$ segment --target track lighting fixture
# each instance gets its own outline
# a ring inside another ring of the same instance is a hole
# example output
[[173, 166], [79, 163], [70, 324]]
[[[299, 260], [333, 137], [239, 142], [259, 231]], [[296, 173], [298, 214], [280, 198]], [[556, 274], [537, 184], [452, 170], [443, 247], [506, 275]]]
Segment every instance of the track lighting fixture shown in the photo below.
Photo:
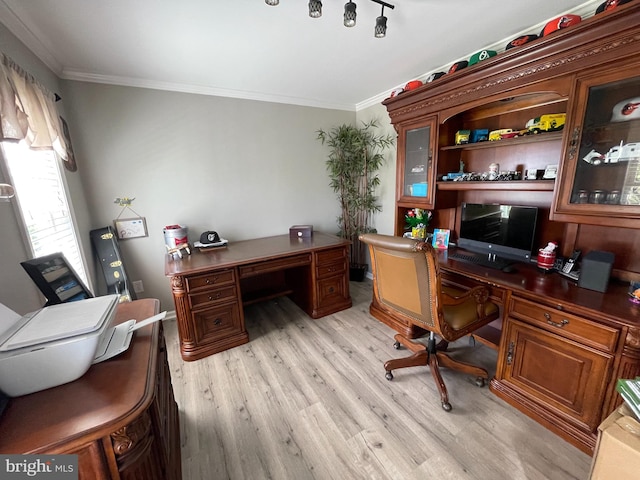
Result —
[[[377, 38], [383, 38], [386, 36], [387, 26], [387, 18], [384, 14], [384, 8], [387, 7], [391, 9], [395, 9], [395, 6], [380, 0], [369, 0], [382, 6], [381, 15], [377, 17], [375, 26], [374, 35]], [[349, 0], [344, 6], [344, 15], [343, 24], [347, 27], [354, 27], [356, 24], [356, 2]], [[322, 16], [322, 0], [309, 0], [308, 4], [309, 14], [310, 18], [318, 18]], [[279, 5], [279, 0], [265, 0], [266, 5], [275, 6]]]
[[354, 27], [356, 24], [356, 4], [350, 0], [344, 7], [344, 26], [349, 27]]
[[313, 18], [318, 18], [322, 16], [322, 2], [319, 0], [310, 0], [308, 5], [309, 9], [309, 16]]
[[376, 18], [376, 25], [374, 31], [374, 36], [377, 38], [383, 38], [386, 36], [387, 24], [387, 18], [384, 14], [384, 10], [385, 6], [392, 9], [396, 8], [392, 5], [381, 1], [375, 0], [371, 0], [379, 4], [382, 6], [381, 15]]

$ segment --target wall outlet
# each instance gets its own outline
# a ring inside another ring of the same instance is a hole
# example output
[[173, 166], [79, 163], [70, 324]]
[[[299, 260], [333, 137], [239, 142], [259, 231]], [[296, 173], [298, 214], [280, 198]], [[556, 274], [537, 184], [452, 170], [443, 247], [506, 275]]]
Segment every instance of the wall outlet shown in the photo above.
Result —
[[132, 284], [134, 292], [139, 293], [140, 293], [144, 292], [144, 288], [142, 280], [136, 280], [138, 281], [133, 281]]

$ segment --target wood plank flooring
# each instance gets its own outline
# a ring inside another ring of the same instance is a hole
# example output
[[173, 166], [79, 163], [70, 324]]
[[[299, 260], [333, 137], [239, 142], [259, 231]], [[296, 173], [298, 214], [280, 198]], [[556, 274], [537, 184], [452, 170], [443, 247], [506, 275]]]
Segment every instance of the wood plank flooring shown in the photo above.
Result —
[[[314, 321], [286, 298], [252, 305], [245, 312], [250, 343], [191, 363], [180, 359], [175, 321], [164, 322], [173, 384], [180, 414], [183, 476], [184, 480], [253, 479], [336, 479], [476, 479], [483, 480], [552, 479], [587, 479], [591, 458], [493, 395], [487, 387], [477, 388], [472, 377], [442, 369], [453, 410], [448, 413], [441, 409], [438, 391], [426, 366], [397, 370], [393, 382], [385, 380], [383, 364], [388, 359], [407, 355], [408, 351], [392, 349], [394, 331], [368, 315], [372, 283], [351, 283], [353, 308]], [[450, 345], [451, 352], [487, 368], [491, 376], [495, 370], [496, 352], [480, 344], [471, 347], [467, 338]]]

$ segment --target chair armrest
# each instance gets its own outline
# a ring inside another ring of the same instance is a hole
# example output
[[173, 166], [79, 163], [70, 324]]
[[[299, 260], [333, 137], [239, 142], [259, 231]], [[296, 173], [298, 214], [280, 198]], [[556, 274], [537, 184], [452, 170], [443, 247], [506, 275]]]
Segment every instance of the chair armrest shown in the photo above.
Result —
[[471, 297], [479, 306], [487, 303], [489, 296], [489, 291], [487, 287], [483, 286], [476, 286], [467, 291], [461, 292], [461, 295], [453, 296], [443, 290], [441, 298], [443, 305], [458, 305], [468, 301]]

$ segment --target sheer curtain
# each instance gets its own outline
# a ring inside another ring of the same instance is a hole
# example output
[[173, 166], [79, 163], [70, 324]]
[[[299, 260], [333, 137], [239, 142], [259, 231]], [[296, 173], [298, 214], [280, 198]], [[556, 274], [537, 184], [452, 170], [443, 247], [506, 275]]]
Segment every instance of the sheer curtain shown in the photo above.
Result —
[[55, 95], [42, 86], [37, 80], [4, 54], [0, 54], [0, 129], [0, 141], [17, 141], [24, 140], [31, 149], [41, 149], [54, 150], [58, 156], [67, 162], [69, 158], [61, 121], [55, 106]]

